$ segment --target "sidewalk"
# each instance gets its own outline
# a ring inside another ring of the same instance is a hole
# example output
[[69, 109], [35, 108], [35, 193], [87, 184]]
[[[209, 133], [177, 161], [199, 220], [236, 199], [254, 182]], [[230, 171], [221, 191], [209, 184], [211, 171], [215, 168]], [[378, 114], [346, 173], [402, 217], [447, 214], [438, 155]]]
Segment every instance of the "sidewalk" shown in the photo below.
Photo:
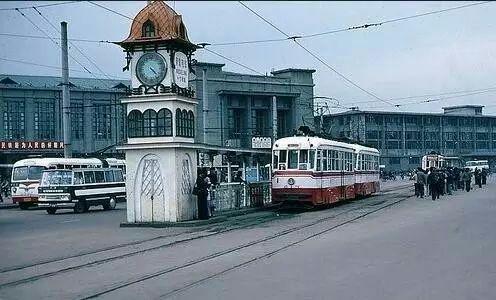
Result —
[[228, 210], [214, 213], [214, 216], [206, 220], [199, 220], [197, 219], [189, 221], [175, 222], [151, 223], [151, 222], [134, 223], [122, 222], [119, 227], [150, 227], [154, 228], [175, 227], [194, 227], [212, 224], [223, 222], [227, 221], [232, 218], [257, 212], [271, 211], [274, 206], [269, 206], [253, 208], [244, 208]]
[[4, 197], [3, 200], [3, 202], [0, 202], [0, 209], [18, 208], [18, 204], [16, 204], [12, 203], [12, 199], [9, 197]]

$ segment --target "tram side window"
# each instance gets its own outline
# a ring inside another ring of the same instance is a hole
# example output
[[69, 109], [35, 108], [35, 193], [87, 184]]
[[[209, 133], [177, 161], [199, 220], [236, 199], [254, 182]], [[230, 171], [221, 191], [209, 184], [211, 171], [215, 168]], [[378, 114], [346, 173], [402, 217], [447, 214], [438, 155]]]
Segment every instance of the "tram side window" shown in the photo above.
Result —
[[105, 170], [105, 181], [108, 182], [114, 182], [114, 176], [112, 170]]
[[322, 150], [317, 150], [317, 164], [316, 169], [317, 171], [321, 171], [322, 169]]
[[288, 169], [297, 169], [298, 167], [298, 151], [296, 150], [289, 150], [288, 153]]
[[338, 152], [335, 150], [330, 150], [329, 153], [329, 169], [334, 171], [338, 170], [338, 162], [337, 164]]
[[279, 151], [275, 150], [274, 152], [273, 150], [273, 168], [274, 170], [278, 170], [279, 168], [278, 169], [279, 163]]
[[309, 159], [310, 165], [310, 169], [314, 169], [315, 157], [315, 150], [310, 150], [309, 153]]
[[114, 178], [115, 182], [122, 182], [124, 181], [122, 171], [120, 170], [113, 170], [114, 174]]
[[322, 154], [322, 169], [323, 171], [327, 171], [328, 169], [328, 155], [330, 151], [326, 150], [321, 150], [323, 151]]
[[299, 157], [299, 162], [298, 169], [301, 170], [307, 170], [308, 168], [308, 150], [300, 150]]
[[84, 180], [86, 184], [93, 183], [95, 183], [95, 178], [94, 171], [84, 171]]
[[286, 168], [287, 154], [287, 150], [280, 150], [279, 153], [279, 169], [281, 170], [285, 170]]
[[96, 183], [104, 183], [105, 181], [104, 172], [102, 171], [94, 171], [95, 175], [95, 179]]
[[74, 172], [74, 181], [73, 181], [75, 185], [80, 184], [84, 184], [84, 182], [83, 173], [81, 172]]

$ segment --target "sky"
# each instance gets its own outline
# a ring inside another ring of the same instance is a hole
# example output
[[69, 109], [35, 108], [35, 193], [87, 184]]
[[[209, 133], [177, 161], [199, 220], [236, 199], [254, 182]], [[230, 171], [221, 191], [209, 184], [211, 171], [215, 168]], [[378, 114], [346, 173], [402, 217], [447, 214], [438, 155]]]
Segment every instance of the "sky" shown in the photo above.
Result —
[[[429, 112], [441, 113], [444, 106], [471, 104], [485, 105], [484, 114], [496, 114], [496, 3], [492, 2], [456, 10], [359, 29], [300, 39], [301, 44], [321, 59], [327, 66], [313, 57], [291, 40], [252, 44], [206, 46], [210, 49], [264, 74], [274, 69], [295, 68], [314, 69], [315, 96], [330, 97], [338, 100], [340, 108], [331, 106], [329, 112], [339, 112], [348, 107], [357, 106], [362, 110]], [[245, 1], [245, 4], [290, 36], [300, 36], [375, 23], [479, 2], [423, 1], [387, 2], [272, 1], [258, 2]], [[262, 20], [237, 1], [165, 1], [182, 16], [192, 43], [217, 43], [286, 38], [283, 34]], [[49, 40], [7, 36], [1, 34], [9, 34], [43, 36], [42, 32], [16, 11], [2, 9], [56, 3], [45, 1], [1, 1], [0, 6], [0, 74], [47, 75], [59, 76], [61, 70], [1, 60], [7, 59], [34, 63], [56, 67], [60, 66], [60, 48]], [[60, 35], [43, 17], [59, 28], [61, 20], [68, 22], [68, 39], [80, 39], [120, 41], [128, 37], [131, 20], [85, 1], [61, 5], [38, 8], [42, 16], [32, 9], [20, 10], [37, 26], [49, 35], [56, 37]], [[112, 77], [127, 79], [131, 74], [121, 71], [125, 63], [124, 54], [119, 46], [107, 43], [74, 42], [69, 51], [72, 56], [97, 77], [105, 78], [101, 71]], [[146, 5], [147, 1], [95, 1], [95, 2], [132, 18]], [[253, 72], [204, 50], [198, 50], [195, 55], [196, 60], [226, 64], [223, 70], [253, 74]], [[72, 77], [92, 77], [72, 59], [69, 63]], [[350, 83], [330, 69], [335, 70], [354, 83]], [[84, 53], [88, 60], [77, 51], [76, 47]], [[454, 94], [461, 91], [475, 91]]]

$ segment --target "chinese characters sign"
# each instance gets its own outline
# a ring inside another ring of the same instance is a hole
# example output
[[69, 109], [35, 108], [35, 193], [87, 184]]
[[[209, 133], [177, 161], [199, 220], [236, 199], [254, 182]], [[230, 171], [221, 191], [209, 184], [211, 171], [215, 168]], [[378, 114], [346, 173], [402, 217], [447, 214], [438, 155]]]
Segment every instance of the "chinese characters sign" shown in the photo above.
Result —
[[175, 53], [174, 62], [175, 66], [174, 71], [174, 76], [175, 84], [181, 88], [187, 88], [188, 86], [189, 73], [188, 60], [185, 54], [181, 52], [177, 52]]
[[64, 148], [63, 142], [57, 141], [0, 141], [0, 150], [18, 150], [20, 151], [25, 150], [60, 150]]

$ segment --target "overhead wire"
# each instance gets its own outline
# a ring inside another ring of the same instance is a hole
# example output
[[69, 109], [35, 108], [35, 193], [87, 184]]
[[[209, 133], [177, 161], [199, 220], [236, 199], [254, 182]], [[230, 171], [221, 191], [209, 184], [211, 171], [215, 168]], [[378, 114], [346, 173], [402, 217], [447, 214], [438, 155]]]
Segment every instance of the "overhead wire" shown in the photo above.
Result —
[[[60, 40], [60, 37], [55, 37], [51, 36], [51, 37], [36, 35], [26, 35], [20, 34], [4, 33], [0, 33], [0, 36], [15, 37], [25, 38], [40, 39], [49, 39]], [[110, 44], [114, 44], [114, 42], [113, 41], [103, 40], [98, 40], [82, 39], [78, 39], [70, 38], [72, 39], [68, 39], [68, 41], [79, 42], [97, 43]]]
[[344, 80], [367, 94], [380, 101], [388, 104], [392, 106], [397, 106], [390, 102], [379, 97], [373, 93], [367, 90], [356, 83], [338, 71], [328, 63], [300, 43], [297, 39], [297, 37], [293, 37], [286, 33], [264, 17], [252, 9], [241, 1], [237, 2], [254, 14], [289, 39], [292, 39], [295, 43], [309, 54], [320, 62]]
[[0, 8], [0, 11], [10, 11], [26, 9], [30, 9], [34, 7], [39, 8], [46, 7], [50, 7], [68, 4], [79, 2], [82, 2], [80, 1], [64, 1], [66, 2], [54, 3], [47, 4], [32, 6], [21, 7], [5, 8]]

